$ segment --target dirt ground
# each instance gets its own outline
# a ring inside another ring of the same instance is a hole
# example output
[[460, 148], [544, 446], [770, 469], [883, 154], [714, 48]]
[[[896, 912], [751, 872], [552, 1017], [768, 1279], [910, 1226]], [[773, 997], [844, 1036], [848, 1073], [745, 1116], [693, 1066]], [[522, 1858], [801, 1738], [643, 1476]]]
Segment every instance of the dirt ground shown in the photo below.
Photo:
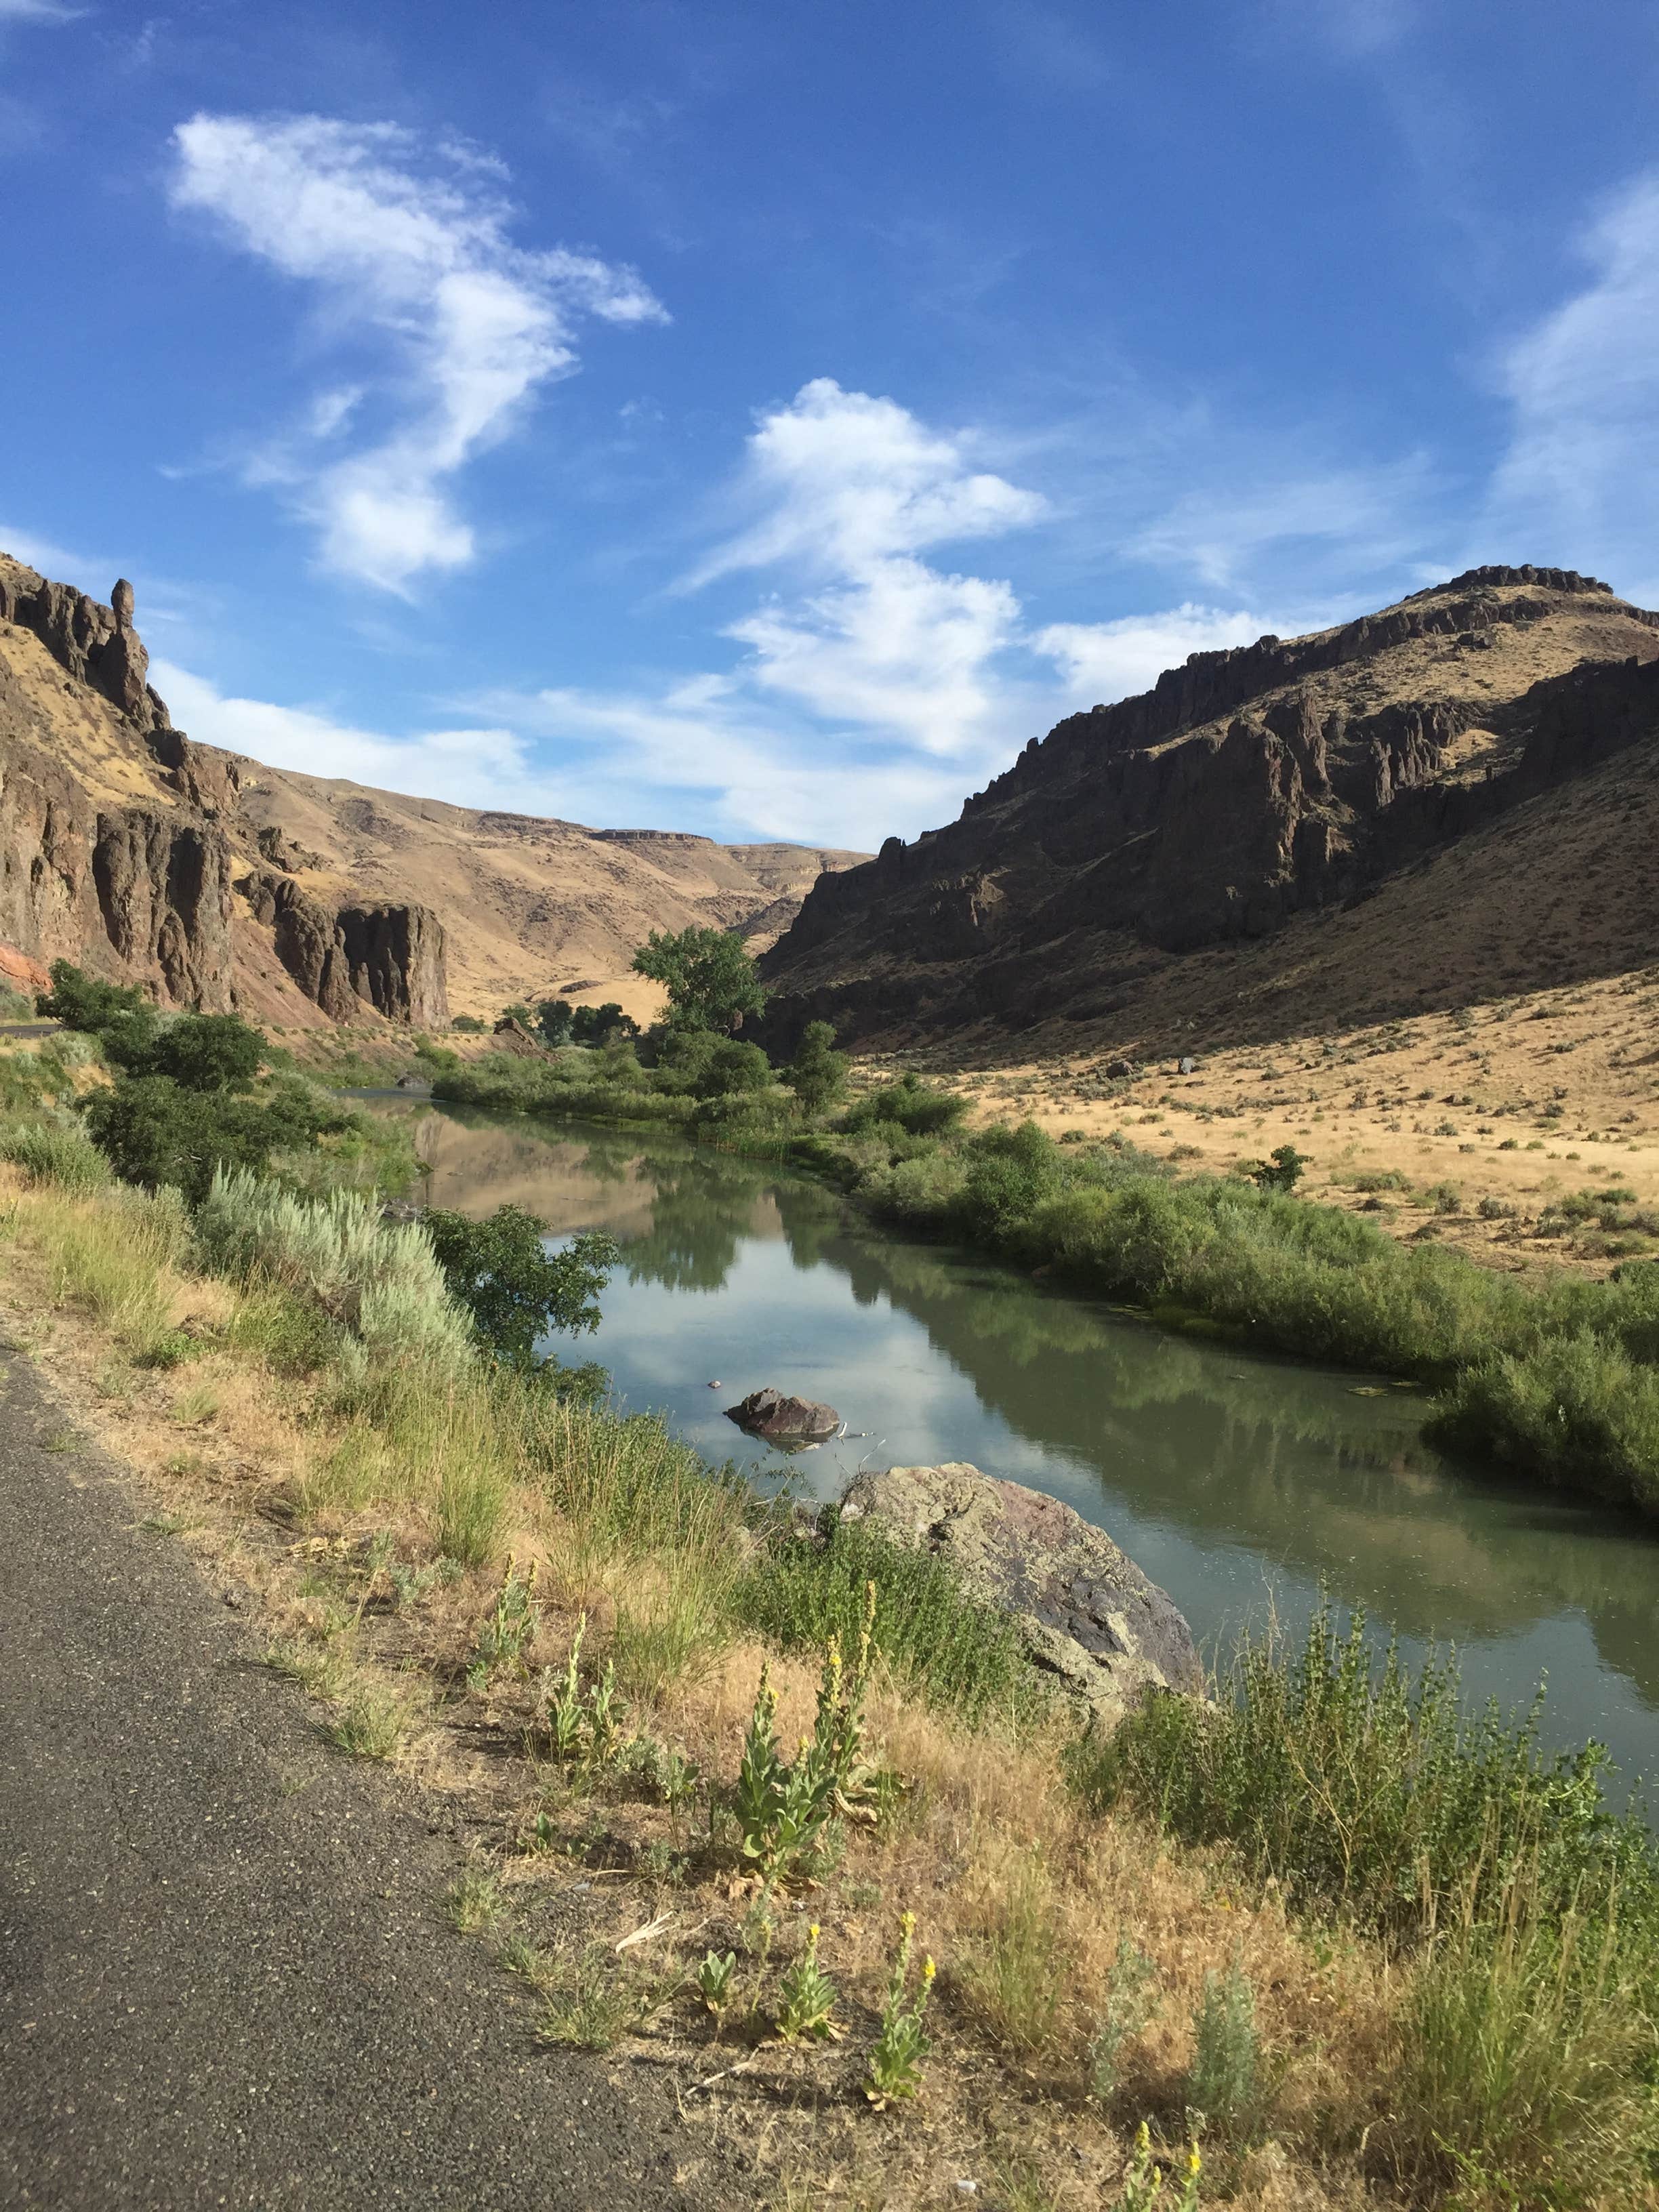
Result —
[[[1512, 1270], [1563, 1261], [1602, 1272], [1622, 1257], [1659, 1245], [1642, 1218], [1659, 1212], [1659, 967], [1449, 1011], [1193, 1054], [1190, 1073], [1173, 1057], [1137, 1064], [1106, 1049], [986, 1068], [952, 1067], [946, 1054], [931, 1056], [932, 1069], [973, 1097], [976, 1120], [1031, 1118], [1056, 1137], [1121, 1135], [1188, 1172], [1226, 1171], [1289, 1143], [1306, 1159], [1303, 1194], [1366, 1212], [1401, 1237], [1435, 1236]], [[1577, 1221], [1551, 1211], [1581, 1193], [1626, 1193]], [[880, 1073], [917, 1056], [897, 1054], [874, 1065]]]

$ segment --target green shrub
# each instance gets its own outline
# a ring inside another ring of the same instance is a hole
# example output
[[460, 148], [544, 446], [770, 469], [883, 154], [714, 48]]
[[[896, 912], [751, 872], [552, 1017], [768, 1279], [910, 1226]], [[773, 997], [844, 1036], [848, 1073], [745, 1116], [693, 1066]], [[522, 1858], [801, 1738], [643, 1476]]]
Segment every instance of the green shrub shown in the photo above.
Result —
[[967, 1112], [967, 1101], [958, 1094], [928, 1087], [915, 1074], [908, 1072], [894, 1083], [878, 1087], [860, 1098], [843, 1117], [842, 1128], [854, 1135], [885, 1121], [917, 1135], [938, 1135], [955, 1127]]
[[1521, 1354], [1499, 1354], [1463, 1369], [1443, 1394], [1428, 1431], [1431, 1438], [1452, 1450], [1467, 1450], [1498, 1459], [1567, 1488], [1588, 1490], [1659, 1510], [1659, 1369], [1633, 1358], [1619, 1339], [1583, 1328], [1562, 1339], [1547, 1339]]
[[0, 1157], [21, 1168], [32, 1183], [54, 1183], [71, 1191], [84, 1192], [108, 1184], [112, 1173], [109, 1161], [80, 1129], [45, 1122], [34, 1122], [0, 1132]]
[[538, 1340], [550, 1331], [580, 1333], [595, 1328], [601, 1316], [597, 1298], [620, 1255], [613, 1239], [600, 1234], [579, 1235], [558, 1253], [545, 1249], [546, 1224], [520, 1207], [509, 1204], [477, 1222], [454, 1212], [431, 1211], [423, 1224], [452, 1297], [469, 1313], [479, 1339], [494, 1358], [528, 1373], [542, 1367], [534, 1350]]
[[1538, 1745], [1536, 1710], [1524, 1719], [1463, 1711], [1455, 1662], [1432, 1656], [1413, 1680], [1391, 1650], [1378, 1666], [1357, 1613], [1344, 1634], [1322, 1607], [1299, 1654], [1286, 1662], [1273, 1637], [1243, 1639], [1212, 1710], [1186, 1698], [1158, 1698], [1129, 1717], [1108, 1744], [1086, 1744], [1075, 1757], [1075, 1779], [1092, 1805], [1133, 1804], [1190, 1843], [1229, 1843], [1255, 1874], [1276, 1879], [1304, 1910], [1339, 1909], [1360, 1925], [1409, 1943], [1450, 1913], [1494, 1910], [1518, 1864], [1535, 1861], [1540, 1894], [1561, 1911], [1620, 1895], [1627, 1911], [1659, 1913], [1659, 1858], [1641, 1820], [1611, 1810], [1602, 1747], [1547, 1756]]

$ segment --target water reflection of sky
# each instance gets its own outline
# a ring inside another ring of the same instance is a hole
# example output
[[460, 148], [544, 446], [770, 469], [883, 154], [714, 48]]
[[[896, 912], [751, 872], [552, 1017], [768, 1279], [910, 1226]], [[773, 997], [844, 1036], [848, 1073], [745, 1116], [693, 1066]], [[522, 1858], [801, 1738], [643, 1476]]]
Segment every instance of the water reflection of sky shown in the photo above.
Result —
[[[1601, 1736], [1626, 1769], [1659, 1773], [1659, 1547], [1632, 1521], [1447, 1466], [1420, 1441], [1421, 1404], [1406, 1393], [1358, 1396], [1354, 1378], [1173, 1335], [957, 1255], [871, 1235], [816, 1187], [763, 1168], [609, 1132], [576, 1138], [434, 1116], [421, 1128], [436, 1202], [483, 1210], [506, 1195], [532, 1206], [560, 1232], [608, 1225], [625, 1240], [625, 1261], [605, 1293], [602, 1328], [576, 1355], [601, 1359], [631, 1409], [659, 1411], [700, 1449], [817, 1497], [833, 1497], [859, 1466], [963, 1460], [1059, 1496], [1111, 1532], [1212, 1644], [1272, 1603], [1292, 1632], [1303, 1625], [1323, 1580], [1341, 1601], [1362, 1604], [1415, 1655], [1431, 1634], [1459, 1643], [1468, 1690], [1511, 1705], [1548, 1676], [1547, 1734], [1559, 1741]], [[740, 1435], [722, 1410], [763, 1383], [830, 1402], [856, 1434], [790, 1460]]]

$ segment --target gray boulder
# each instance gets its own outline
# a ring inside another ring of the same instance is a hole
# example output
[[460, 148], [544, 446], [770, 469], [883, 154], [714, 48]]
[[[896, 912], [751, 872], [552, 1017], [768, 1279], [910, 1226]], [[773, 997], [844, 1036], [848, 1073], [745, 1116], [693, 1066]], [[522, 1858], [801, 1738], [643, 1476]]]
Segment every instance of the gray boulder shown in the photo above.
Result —
[[738, 1405], [726, 1410], [727, 1417], [749, 1433], [781, 1444], [823, 1441], [838, 1434], [842, 1425], [840, 1415], [828, 1405], [786, 1395], [769, 1386], [751, 1393]]
[[1014, 1616], [1030, 1658], [1102, 1728], [1110, 1729], [1153, 1689], [1203, 1694], [1202, 1669], [1188, 1626], [1167, 1594], [1149, 1579], [1108, 1535], [1059, 1500], [1009, 1480], [990, 1478], [966, 1462], [933, 1467], [899, 1467], [856, 1476], [842, 1498], [842, 1519], [877, 1522], [903, 1542], [924, 1547], [954, 1568], [966, 1587]]

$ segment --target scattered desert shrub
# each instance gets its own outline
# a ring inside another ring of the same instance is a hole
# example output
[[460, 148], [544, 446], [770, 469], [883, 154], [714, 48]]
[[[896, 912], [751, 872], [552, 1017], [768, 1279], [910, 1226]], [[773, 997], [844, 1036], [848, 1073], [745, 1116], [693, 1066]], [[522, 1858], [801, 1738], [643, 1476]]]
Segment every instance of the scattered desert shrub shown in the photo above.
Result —
[[241, 1170], [221, 1168], [196, 1216], [196, 1235], [209, 1267], [238, 1279], [262, 1282], [307, 1297], [378, 1358], [421, 1360], [451, 1373], [464, 1366], [471, 1352], [471, 1329], [451, 1296], [430, 1239], [420, 1227], [384, 1222], [370, 1202], [356, 1193], [340, 1192], [319, 1199], [304, 1198]]

